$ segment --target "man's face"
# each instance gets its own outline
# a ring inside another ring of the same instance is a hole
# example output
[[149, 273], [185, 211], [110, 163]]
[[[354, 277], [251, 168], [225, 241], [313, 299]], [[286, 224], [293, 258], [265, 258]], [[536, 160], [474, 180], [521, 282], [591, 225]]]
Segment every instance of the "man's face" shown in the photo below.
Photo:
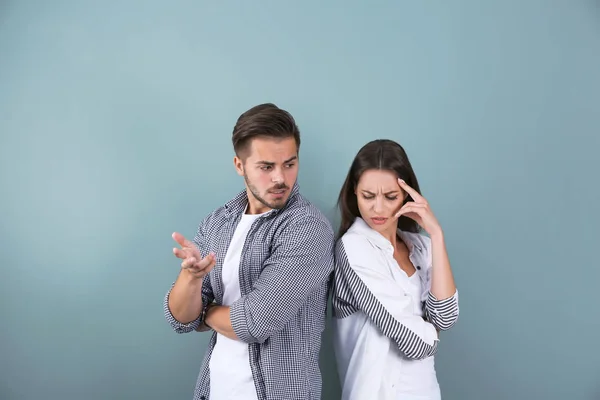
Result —
[[270, 209], [279, 209], [285, 205], [290, 195], [291, 189], [296, 181], [298, 173], [298, 153], [296, 143], [293, 137], [278, 139], [262, 137], [253, 138], [243, 155], [243, 160], [236, 156], [234, 162], [238, 174], [244, 177], [248, 193], [249, 203], [248, 213], [254, 214], [266, 212]]

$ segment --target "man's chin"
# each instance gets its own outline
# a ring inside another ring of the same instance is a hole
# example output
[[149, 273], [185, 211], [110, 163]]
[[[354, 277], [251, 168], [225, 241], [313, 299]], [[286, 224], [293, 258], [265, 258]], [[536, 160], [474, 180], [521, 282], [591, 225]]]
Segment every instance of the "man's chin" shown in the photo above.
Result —
[[275, 198], [277, 199], [272, 199], [269, 201], [264, 203], [270, 208], [275, 209], [279, 209], [283, 208], [286, 204], [289, 197], [290, 196], [286, 196]]
[[287, 196], [285, 199], [279, 200], [275, 202], [271, 202], [271, 204], [269, 204], [269, 207], [273, 209], [281, 209], [285, 207], [287, 200]]

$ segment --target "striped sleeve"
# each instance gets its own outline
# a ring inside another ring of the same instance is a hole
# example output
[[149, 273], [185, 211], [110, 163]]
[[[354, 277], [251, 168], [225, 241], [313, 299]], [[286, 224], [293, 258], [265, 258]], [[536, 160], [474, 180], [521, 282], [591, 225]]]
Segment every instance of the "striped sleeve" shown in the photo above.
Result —
[[[346, 247], [354, 254], [361, 252], [360, 245], [351, 244], [345, 247], [343, 238], [336, 243], [336, 256], [333, 305], [335, 318], [344, 318], [359, 310], [365, 313], [372, 322], [380, 329], [383, 334], [395, 342], [398, 348], [408, 359], [423, 359], [434, 355], [437, 351], [439, 341], [437, 332], [434, 326], [412, 312], [410, 297], [388, 276], [374, 268], [368, 267], [348, 257]], [[359, 258], [365, 258], [363, 253]]]
[[430, 291], [427, 299], [425, 302], [424, 312], [426, 319], [432, 323], [440, 331], [448, 330], [455, 324], [458, 319], [459, 313], [459, 308], [458, 291], [455, 291], [454, 295], [446, 299], [438, 300]]

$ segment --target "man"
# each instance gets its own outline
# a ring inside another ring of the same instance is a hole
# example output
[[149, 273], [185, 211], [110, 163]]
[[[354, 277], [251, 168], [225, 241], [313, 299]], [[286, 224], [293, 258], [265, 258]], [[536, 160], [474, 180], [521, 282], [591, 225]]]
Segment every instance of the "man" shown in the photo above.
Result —
[[212, 212], [200, 223], [194, 241], [189, 241], [176, 232], [172, 237], [182, 247], [174, 249], [174, 254], [182, 260], [180, 273], [164, 300], [165, 317], [177, 333], [211, 330], [212, 334], [196, 385], [194, 400], [249, 400], [320, 399], [322, 382], [318, 363], [322, 332], [325, 326], [329, 279], [333, 269], [334, 234], [330, 223], [320, 211], [299, 193], [297, 181], [299, 158], [300, 134], [292, 115], [272, 104], [262, 104], [252, 108], [240, 116], [233, 130], [234, 164], [237, 173], [244, 177], [246, 189], [230, 201]]

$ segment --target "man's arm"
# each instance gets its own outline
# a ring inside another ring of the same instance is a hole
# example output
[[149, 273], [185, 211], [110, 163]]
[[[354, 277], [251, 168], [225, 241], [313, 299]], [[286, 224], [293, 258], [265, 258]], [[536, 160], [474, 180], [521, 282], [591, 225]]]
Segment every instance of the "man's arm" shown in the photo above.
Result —
[[201, 223], [193, 243], [177, 233], [173, 233], [173, 238], [181, 245], [181, 249], [174, 248], [174, 254], [179, 258], [183, 259], [179, 276], [166, 295], [164, 301], [164, 310], [165, 316], [174, 330], [179, 333], [186, 333], [198, 329], [201, 322], [203, 304], [208, 304], [214, 300], [210, 279], [207, 275], [214, 266], [215, 260], [213, 253], [201, 259], [201, 252], [206, 250], [203, 231]]
[[328, 221], [306, 216], [304, 219], [293, 222], [274, 245], [272, 254], [268, 258], [261, 274], [252, 291], [238, 300], [229, 307], [219, 306], [211, 307], [207, 313], [206, 324], [216, 331], [233, 339], [249, 343], [262, 343], [274, 333], [280, 331], [293, 317], [313, 292], [328, 281], [333, 269], [333, 256], [334, 236], [333, 231]]
[[239, 340], [232, 327], [230, 317], [230, 306], [210, 305], [207, 309], [205, 318], [204, 322], [206, 327], [215, 331], [233, 340]]
[[178, 333], [187, 333], [199, 329], [201, 325], [201, 318], [204, 304], [209, 304], [212, 300], [212, 289], [208, 277], [193, 280], [185, 276], [182, 270], [176, 281], [165, 296], [163, 306], [166, 319], [174, 330]]

